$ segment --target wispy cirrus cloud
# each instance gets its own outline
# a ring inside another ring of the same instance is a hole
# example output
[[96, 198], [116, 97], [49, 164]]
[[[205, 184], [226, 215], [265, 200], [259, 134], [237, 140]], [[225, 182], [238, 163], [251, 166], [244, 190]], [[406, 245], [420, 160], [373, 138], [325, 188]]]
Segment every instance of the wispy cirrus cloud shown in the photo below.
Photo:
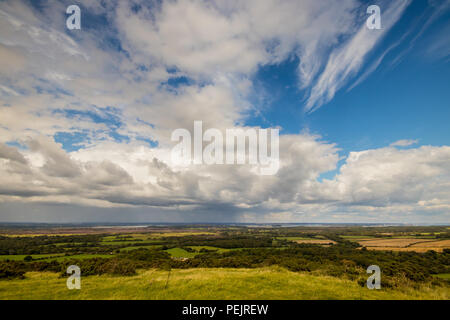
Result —
[[367, 57], [371, 51], [383, 38], [402, 15], [404, 11], [411, 2], [408, 0], [383, 2], [382, 9], [382, 29], [378, 30], [374, 30], [368, 29], [364, 23], [357, 27], [358, 31], [347, 40], [347, 41], [331, 51], [330, 55], [323, 71], [318, 77], [317, 81], [313, 85], [305, 106], [305, 111], [309, 113], [313, 112], [332, 99], [338, 90], [344, 86], [361, 68], [365, 62]]
[[399, 140], [394, 142], [389, 145], [392, 146], [399, 146], [401, 147], [410, 146], [418, 143], [418, 141], [417, 139], [413, 140], [406, 139], [402, 140]]

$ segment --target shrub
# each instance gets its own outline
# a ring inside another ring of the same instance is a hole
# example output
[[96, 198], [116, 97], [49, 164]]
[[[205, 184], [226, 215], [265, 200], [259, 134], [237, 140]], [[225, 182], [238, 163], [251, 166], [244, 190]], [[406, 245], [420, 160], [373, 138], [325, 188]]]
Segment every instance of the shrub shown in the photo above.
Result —
[[24, 271], [18, 268], [17, 269], [17, 264], [11, 263], [0, 263], [0, 279], [3, 279], [24, 278]]

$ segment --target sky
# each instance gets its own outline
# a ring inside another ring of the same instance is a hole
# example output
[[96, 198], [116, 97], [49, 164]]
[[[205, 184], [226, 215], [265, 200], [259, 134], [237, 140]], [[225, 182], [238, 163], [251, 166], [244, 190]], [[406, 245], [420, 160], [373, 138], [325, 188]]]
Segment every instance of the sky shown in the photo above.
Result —
[[[73, 1], [15, 1], [0, 1], [0, 222], [280, 222], [450, 224], [450, 0], [341, 0], [337, 1], [283, 0]], [[180, 127], [192, 130], [194, 121], [202, 121], [204, 128], [231, 129], [279, 128], [279, 170], [273, 175], [260, 175], [254, 165], [198, 164], [182, 167], [171, 161], [172, 132]], [[66, 8], [75, 4], [80, 7], [81, 29], [68, 29]], [[370, 4], [380, 7], [381, 29], [369, 29], [366, 23]]]

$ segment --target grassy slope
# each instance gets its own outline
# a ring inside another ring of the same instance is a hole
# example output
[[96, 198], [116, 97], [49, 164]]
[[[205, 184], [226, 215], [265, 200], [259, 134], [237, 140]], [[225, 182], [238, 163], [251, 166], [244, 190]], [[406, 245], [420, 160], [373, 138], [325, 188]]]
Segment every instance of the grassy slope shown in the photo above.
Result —
[[391, 290], [370, 290], [358, 286], [355, 282], [329, 277], [290, 272], [278, 267], [256, 269], [199, 269], [171, 270], [167, 288], [168, 271], [154, 270], [146, 270], [133, 277], [93, 276], [82, 277], [81, 290], [68, 290], [65, 283], [67, 279], [61, 278], [55, 273], [47, 273], [31, 272], [26, 274], [26, 280], [0, 280], [0, 299], [450, 299], [450, 293], [448, 287], [429, 288], [425, 287], [418, 290], [407, 288], [395, 291]]

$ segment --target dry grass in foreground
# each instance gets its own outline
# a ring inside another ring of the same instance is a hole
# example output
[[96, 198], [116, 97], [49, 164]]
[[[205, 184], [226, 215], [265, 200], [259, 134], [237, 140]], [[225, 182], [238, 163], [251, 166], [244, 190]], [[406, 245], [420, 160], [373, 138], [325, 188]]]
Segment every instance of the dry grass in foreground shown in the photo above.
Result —
[[178, 300], [191, 299], [213, 299], [224, 300], [247, 299], [267, 299], [271, 300], [284, 299], [445, 299], [450, 299], [450, 287], [433, 287], [424, 285], [416, 289], [408, 287], [394, 290], [390, 289], [372, 290], [359, 286], [356, 282], [333, 277], [291, 272], [278, 267], [253, 269], [231, 269], [227, 268], [205, 269], [179, 269], [170, 271], [156, 270], [149, 270], [141, 271], [138, 275], [129, 277], [104, 275], [82, 277], [81, 290], [67, 290], [66, 285], [66, 278], [60, 278], [58, 274], [46, 272], [31, 272], [26, 274], [26, 279], [20, 280], [0, 280], [0, 299], [174, 299]]

